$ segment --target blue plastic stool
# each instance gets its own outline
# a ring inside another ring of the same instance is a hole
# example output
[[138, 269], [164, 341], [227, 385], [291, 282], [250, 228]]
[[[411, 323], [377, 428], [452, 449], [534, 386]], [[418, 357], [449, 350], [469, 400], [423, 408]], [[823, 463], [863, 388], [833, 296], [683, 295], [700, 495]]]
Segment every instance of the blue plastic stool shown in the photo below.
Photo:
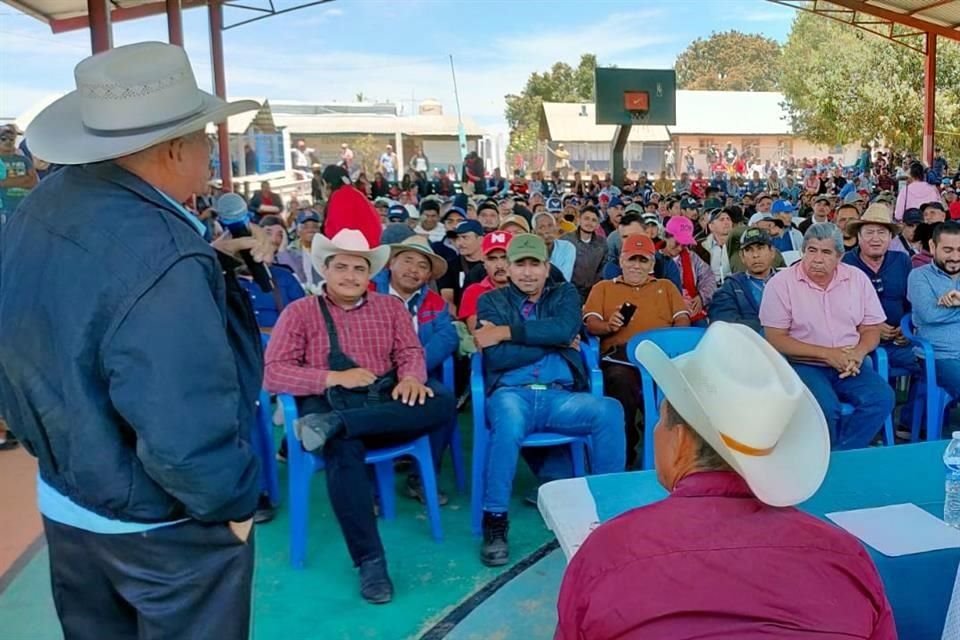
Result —
[[626, 348], [628, 360], [640, 371], [644, 420], [644, 438], [643, 469], [652, 469], [654, 465], [653, 433], [659, 418], [659, 409], [664, 396], [651, 376], [635, 357], [636, 347], [643, 341], [648, 340], [657, 345], [668, 357], [673, 358], [695, 349], [707, 329], [696, 327], [670, 327], [642, 332], [637, 334], [630, 339]]
[[[489, 430], [486, 419], [485, 404], [486, 395], [483, 376], [482, 353], [475, 353], [471, 358], [471, 388], [473, 420], [473, 449], [471, 499], [471, 522], [474, 535], [482, 534], [482, 520], [486, 465], [489, 442]], [[570, 446], [574, 477], [585, 476], [585, 456], [589, 438], [582, 436], [569, 436], [539, 431], [528, 436], [521, 442], [521, 447], [539, 447]], [[591, 380], [600, 374], [591, 371]]]
[[[314, 473], [324, 468], [323, 456], [304, 451], [296, 437], [293, 425], [298, 416], [295, 398], [282, 393], [278, 398], [283, 409], [288, 455], [288, 478], [291, 521], [290, 526], [290, 553], [292, 566], [298, 570], [304, 567], [306, 556], [306, 546], [309, 518], [309, 499], [311, 480]], [[396, 517], [395, 485], [393, 464], [395, 459], [404, 456], [411, 456], [417, 461], [423, 485], [429, 522], [433, 538], [439, 542], [443, 539], [436, 481], [429, 436], [422, 436], [402, 445], [369, 451], [366, 456], [366, 463], [374, 466], [381, 511], [384, 519], [390, 520]]]

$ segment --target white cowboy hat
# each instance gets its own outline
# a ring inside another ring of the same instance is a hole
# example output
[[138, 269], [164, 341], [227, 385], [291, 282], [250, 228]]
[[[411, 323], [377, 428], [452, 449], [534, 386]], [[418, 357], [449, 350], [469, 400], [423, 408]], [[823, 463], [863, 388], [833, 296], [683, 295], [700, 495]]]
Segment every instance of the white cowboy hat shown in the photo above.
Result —
[[143, 42], [117, 48], [83, 59], [74, 70], [77, 89], [57, 100], [38, 114], [27, 127], [26, 138], [31, 151], [48, 162], [59, 164], [83, 164], [118, 158], [203, 129], [207, 123], [224, 121], [228, 116], [260, 108], [258, 103], [248, 100], [229, 103], [199, 89], [185, 51], [178, 46], [157, 42]]
[[743, 325], [717, 322], [711, 324], [695, 350], [672, 359], [651, 341], [644, 341], [636, 348], [635, 357], [651, 375], [677, 413], [746, 481], [757, 498], [773, 507], [794, 505], [811, 497], [823, 482], [829, 462], [830, 440], [826, 420], [815, 398], [786, 360], [757, 333]]
[[326, 259], [331, 256], [338, 255], [353, 255], [365, 258], [370, 265], [371, 276], [380, 272], [388, 263], [391, 253], [390, 245], [383, 245], [371, 248], [362, 232], [354, 229], [344, 228], [331, 239], [319, 234], [314, 238], [311, 248], [311, 258], [315, 269], [322, 273], [325, 268]]

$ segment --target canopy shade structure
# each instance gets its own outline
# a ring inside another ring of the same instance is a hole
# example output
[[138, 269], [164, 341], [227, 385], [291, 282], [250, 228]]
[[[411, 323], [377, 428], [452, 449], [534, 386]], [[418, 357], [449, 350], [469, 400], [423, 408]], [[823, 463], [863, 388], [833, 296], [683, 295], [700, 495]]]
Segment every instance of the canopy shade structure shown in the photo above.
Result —
[[[25, 13], [49, 25], [53, 33], [58, 33], [90, 27], [90, 15], [96, 15], [99, 8], [91, 6], [96, 3], [86, 0], [0, 0], [0, 1]], [[111, 23], [170, 13], [170, 5], [177, 5], [181, 10], [203, 7], [209, 4], [208, 0], [109, 0], [110, 11], [109, 18]], [[229, 9], [241, 10], [244, 17], [223, 27], [229, 29], [268, 17], [333, 1], [329, 0], [317, 0], [290, 3], [277, 0], [225, 0], [219, 3]]]

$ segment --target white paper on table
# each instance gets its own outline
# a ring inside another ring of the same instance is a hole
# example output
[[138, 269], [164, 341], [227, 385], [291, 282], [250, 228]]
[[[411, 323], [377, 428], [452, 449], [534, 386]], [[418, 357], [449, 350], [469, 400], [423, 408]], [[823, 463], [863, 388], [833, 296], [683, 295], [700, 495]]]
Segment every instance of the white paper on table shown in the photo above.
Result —
[[949, 548], [960, 548], [960, 530], [954, 528], [912, 503], [906, 503], [874, 508], [828, 513], [826, 517], [884, 555], [893, 557]]

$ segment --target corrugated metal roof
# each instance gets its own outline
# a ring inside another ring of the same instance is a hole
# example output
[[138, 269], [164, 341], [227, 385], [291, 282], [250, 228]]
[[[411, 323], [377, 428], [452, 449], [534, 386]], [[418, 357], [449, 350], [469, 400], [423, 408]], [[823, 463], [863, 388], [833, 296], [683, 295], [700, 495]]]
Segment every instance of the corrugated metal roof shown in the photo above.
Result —
[[[678, 90], [676, 100], [676, 126], [633, 126], [628, 140], [635, 142], [669, 141], [670, 135], [701, 134], [732, 135], [792, 135], [786, 110], [781, 106], [784, 96], [775, 92], [735, 92]], [[611, 125], [599, 125], [595, 123], [594, 103], [543, 103], [541, 134], [552, 141], [611, 142], [615, 127]]]
[[[285, 127], [294, 135], [345, 134], [376, 134], [391, 135], [400, 132], [405, 135], [422, 136], [456, 136], [458, 132], [458, 122], [456, 117], [443, 115], [388, 116], [372, 114], [336, 114], [294, 115], [274, 113], [273, 117], [277, 127]], [[485, 131], [469, 118], [464, 118], [464, 125], [468, 136], [475, 137], [484, 135]]]
[[[577, 142], [611, 142], [616, 125], [596, 125], [595, 107], [594, 103], [543, 103], [542, 120], [541, 125], [545, 125], [546, 129], [541, 131], [549, 140]], [[669, 140], [669, 135], [665, 126], [638, 126], [632, 126], [629, 138], [630, 142], [653, 142]]]

